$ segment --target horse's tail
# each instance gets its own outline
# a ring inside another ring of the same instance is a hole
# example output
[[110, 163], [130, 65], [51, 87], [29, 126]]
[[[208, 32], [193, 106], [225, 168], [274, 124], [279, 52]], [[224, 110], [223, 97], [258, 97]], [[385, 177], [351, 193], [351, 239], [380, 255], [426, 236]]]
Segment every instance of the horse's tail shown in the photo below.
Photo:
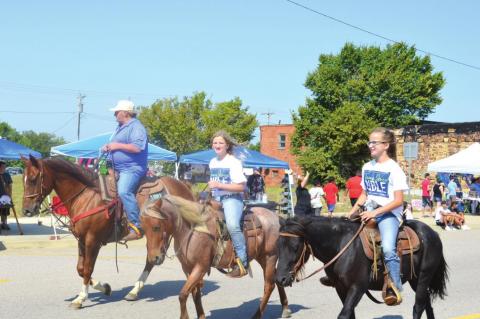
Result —
[[448, 267], [442, 252], [440, 259], [440, 263], [435, 272], [433, 277], [430, 282], [429, 286], [429, 290], [430, 296], [432, 300], [439, 296], [442, 300], [447, 295], [446, 290], [446, 283], [448, 280]]

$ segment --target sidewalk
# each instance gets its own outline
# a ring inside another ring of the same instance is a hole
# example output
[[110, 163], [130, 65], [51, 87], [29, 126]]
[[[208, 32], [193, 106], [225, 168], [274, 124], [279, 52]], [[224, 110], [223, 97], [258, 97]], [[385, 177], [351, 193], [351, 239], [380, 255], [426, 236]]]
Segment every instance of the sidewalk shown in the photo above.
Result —
[[66, 229], [56, 229], [57, 235], [57, 240], [55, 240], [54, 231], [51, 222], [50, 216], [42, 217], [23, 217], [19, 218], [19, 222], [24, 235], [20, 235], [19, 231], [14, 217], [10, 216], [8, 220], [11, 230], [8, 231], [4, 230], [0, 233], [0, 251], [7, 249], [38, 248], [54, 246], [63, 247], [71, 246], [76, 247], [76, 240], [70, 232]]

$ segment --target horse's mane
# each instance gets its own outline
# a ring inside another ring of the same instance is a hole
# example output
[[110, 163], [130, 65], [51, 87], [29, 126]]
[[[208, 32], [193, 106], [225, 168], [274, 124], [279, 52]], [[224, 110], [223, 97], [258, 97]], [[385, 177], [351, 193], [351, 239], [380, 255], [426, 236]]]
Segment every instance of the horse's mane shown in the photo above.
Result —
[[56, 172], [61, 173], [67, 174], [73, 178], [77, 180], [83, 184], [89, 187], [97, 187], [98, 175], [94, 172], [81, 166], [59, 157], [53, 158], [48, 158], [42, 161], [47, 166]]
[[179, 215], [186, 221], [196, 228], [194, 230], [201, 232], [209, 233], [205, 223], [211, 214], [211, 209], [208, 205], [206, 206], [199, 203], [184, 199], [178, 196], [171, 195], [167, 195], [163, 198], [168, 201], [178, 208]]
[[303, 217], [294, 217], [286, 219], [284, 225], [281, 226], [281, 231], [290, 233], [298, 235], [304, 237], [306, 234], [306, 227], [309, 226], [315, 228], [321, 225], [326, 225], [343, 233], [344, 232], [356, 231], [358, 228], [358, 223], [352, 221], [344, 217], [335, 217], [313, 216], [307, 216]]

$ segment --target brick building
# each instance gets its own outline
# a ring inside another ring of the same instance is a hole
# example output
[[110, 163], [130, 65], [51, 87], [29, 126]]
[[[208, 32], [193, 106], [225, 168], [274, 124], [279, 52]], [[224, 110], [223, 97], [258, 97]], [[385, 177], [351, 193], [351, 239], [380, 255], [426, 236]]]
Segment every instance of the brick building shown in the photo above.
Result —
[[[414, 125], [394, 130], [397, 142], [397, 160], [406, 173], [408, 170], [408, 161], [404, 160], [403, 148], [403, 144], [407, 142], [418, 142], [418, 159], [413, 161], [411, 169], [412, 175], [412, 187], [419, 188], [428, 164], [451, 155], [461, 150], [466, 148], [474, 142], [480, 142], [480, 122], [447, 123], [431, 122], [426, 121], [420, 125]], [[289, 163], [291, 169], [297, 174], [301, 174], [301, 168], [296, 164], [295, 156], [290, 153], [290, 142], [295, 129], [292, 124], [283, 124], [281, 125], [268, 125], [260, 126], [260, 149], [261, 153], [280, 159]], [[279, 184], [284, 175], [284, 171], [280, 169], [272, 169], [266, 179], [266, 183], [270, 185]]]
[[[299, 174], [301, 173], [301, 169], [296, 162], [295, 156], [291, 154], [291, 138], [295, 130], [294, 126], [291, 124], [280, 124], [278, 125], [266, 125], [260, 126], [260, 152], [267, 155], [289, 163], [290, 169], [292, 169], [294, 173]], [[285, 173], [283, 169], [271, 169], [269, 174], [265, 178], [266, 185], [279, 185]]]

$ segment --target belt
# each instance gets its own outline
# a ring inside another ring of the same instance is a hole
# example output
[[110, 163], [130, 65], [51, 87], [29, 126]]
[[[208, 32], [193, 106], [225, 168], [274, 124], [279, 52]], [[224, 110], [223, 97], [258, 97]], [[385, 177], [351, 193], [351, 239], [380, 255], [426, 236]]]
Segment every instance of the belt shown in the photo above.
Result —
[[241, 200], [242, 200], [242, 196], [241, 195], [243, 194], [239, 193], [230, 193], [232, 194], [228, 194], [219, 196], [219, 201], [222, 201], [226, 199], [233, 198], [237, 198]]

